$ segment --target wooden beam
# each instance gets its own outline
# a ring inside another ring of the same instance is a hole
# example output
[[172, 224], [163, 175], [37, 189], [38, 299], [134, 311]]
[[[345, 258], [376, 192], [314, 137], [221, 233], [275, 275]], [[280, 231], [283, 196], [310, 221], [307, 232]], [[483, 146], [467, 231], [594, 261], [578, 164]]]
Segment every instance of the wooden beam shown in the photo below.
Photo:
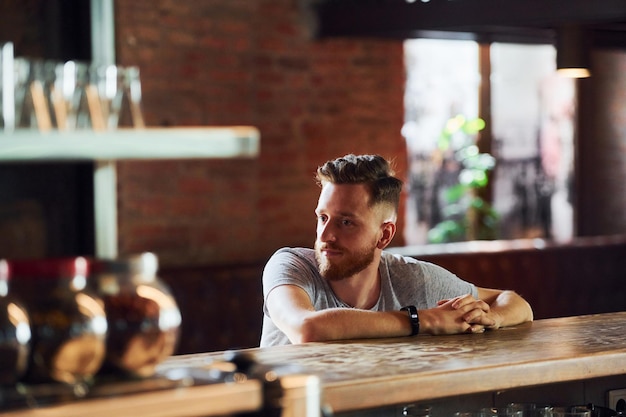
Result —
[[580, 24], [588, 26], [600, 26], [606, 24], [620, 24], [626, 21], [626, 2], [622, 0], [457, 0], [437, 0], [408, 2], [404, 0], [319, 0], [313, 6], [318, 19], [318, 37], [351, 36], [414, 37], [440, 35], [445, 34], [449, 37], [460, 37], [501, 41], [516, 41], [539, 43], [552, 43], [554, 29], [563, 24]]

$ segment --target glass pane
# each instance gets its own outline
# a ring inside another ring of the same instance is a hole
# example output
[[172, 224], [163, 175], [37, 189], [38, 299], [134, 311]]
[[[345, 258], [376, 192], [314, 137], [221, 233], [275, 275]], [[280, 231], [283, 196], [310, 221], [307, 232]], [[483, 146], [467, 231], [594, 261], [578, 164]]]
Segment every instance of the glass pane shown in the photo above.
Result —
[[572, 202], [574, 127], [576, 102], [574, 80], [558, 76], [555, 71], [555, 48], [550, 45], [496, 44], [491, 45], [492, 130], [493, 134], [492, 151], [497, 160], [493, 184], [493, 204], [500, 217], [500, 236], [505, 239], [542, 237], [568, 240], [573, 234]]
[[405, 124], [402, 131], [407, 143], [410, 170], [408, 184], [410, 188], [407, 209], [404, 236], [407, 245], [427, 243], [427, 233], [441, 218], [441, 210], [437, 206], [437, 196], [441, 196], [441, 190], [436, 183], [436, 177], [444, 172], [438, 153], [438, 141], [448, 120], [460, 114], [470, 119], [478, 116], [478, 95], [480, 78], [478, 64], [478, 44], [471, 41], [460, 41], [421, 39], [405, 40], [405, 63], [407, 76], [405, 94]]

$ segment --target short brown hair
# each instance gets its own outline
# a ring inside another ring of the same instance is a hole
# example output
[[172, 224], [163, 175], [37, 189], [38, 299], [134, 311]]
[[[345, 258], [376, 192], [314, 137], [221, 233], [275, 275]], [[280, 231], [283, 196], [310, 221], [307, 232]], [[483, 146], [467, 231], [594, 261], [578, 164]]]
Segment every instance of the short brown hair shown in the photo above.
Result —
[[371, 194], [371, 206], [382, 203], [391, 204], [396, 212], [398, 211], [400, 196], [402, 190], [403, 182], [394, 176], [395, 174], [389, 162], [379, 155], [358, 155], [351, 154], [332, 160], [328, 161], [317, 169], [316, 180], [320, 186], [327, 182], [335, 184], [366, 184], [370, 190]]

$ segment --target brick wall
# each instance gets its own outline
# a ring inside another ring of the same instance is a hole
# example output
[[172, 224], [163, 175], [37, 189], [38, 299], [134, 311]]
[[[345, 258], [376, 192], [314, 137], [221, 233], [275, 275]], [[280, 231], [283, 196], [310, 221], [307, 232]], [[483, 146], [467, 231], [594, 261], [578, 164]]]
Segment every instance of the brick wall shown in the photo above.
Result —
[[[313, 40], [309, 12], [296, 0], [159, 1], [140, 0], [131, 2], [117, 1], [115, 5], [117, 59], [121, 65], [138, 65], [141, 71], [144, 116], [148, 125], [255, 125], [261, 132], [261, 156], [254, 160], [156, 162], [124, 162], [118, 164], [120, 253], [154, 250], [166, 265], [243, 262], [266, 259], [277, 248], [287, 245], [311, 246], [314, 239], [314, 208], [319, 194], [312, 177], [316, 167], [328, 159], [350, 153], [379, 153], [395, 160], [398, 173], [404, 177], [406, 153], [402, 136], [404, 67], [401, 42], [376, 40]], [[393, 245], [403, 245], [400, 232]]]
[[[115, 2], [118, 63], [139, 66], [142, 73], [145, 119], [150, 126], [221, 125], [250, 124], [261, 128], [261, 156], [255, 160], [160, 162], [127, 162], [119, 164], [120, 194], [119, 208], [120, 248], [122, 254], [153, 249], [165, 264], [180, 265], [264, 260], [275, 248], [284, 245], [310, 245], [313, 238], [312, 210], [318, 194], [311, 180], [315, 167], [327, 159], [349, 152], [377, 152], [396, 159], [401, 176], [406, 172], [404, 142], [399, 132], [403, 117], [402, 96], [404, 77], [401, 41], [352, 39], [316, 40], [312, 35], [312, 20], [303, 0], [199, 0], [182, 2], [140, 0]], [[624, 180], [626, 169], [624, 153], [625, 109], [624, 104], [626, 53], [622, 50], [594, 51], [593, 78], [581, 81], [580, 132], [577, 149], [577, 228], [580, 236], [626, 232]], [[46, 19], [47, 2], [40, 0], [0, 3], [0, 39], [14, 41], [18, 55], [46, 56], [45, 37], [54, 28]], [[393, 245], [403, 245], [399, 235]]]

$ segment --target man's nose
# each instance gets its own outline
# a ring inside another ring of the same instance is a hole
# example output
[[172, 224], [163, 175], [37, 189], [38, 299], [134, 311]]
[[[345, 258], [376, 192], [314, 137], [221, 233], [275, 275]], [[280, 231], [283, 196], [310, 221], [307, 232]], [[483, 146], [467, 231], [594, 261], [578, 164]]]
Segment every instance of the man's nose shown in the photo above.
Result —
[[324, 224], [320, 224], [318, 227], [318, 236], [319, 240], [323, 242], [330, 241], [335, 241], [336, 237], [332, 227], [331, 222], [327, 222]]

